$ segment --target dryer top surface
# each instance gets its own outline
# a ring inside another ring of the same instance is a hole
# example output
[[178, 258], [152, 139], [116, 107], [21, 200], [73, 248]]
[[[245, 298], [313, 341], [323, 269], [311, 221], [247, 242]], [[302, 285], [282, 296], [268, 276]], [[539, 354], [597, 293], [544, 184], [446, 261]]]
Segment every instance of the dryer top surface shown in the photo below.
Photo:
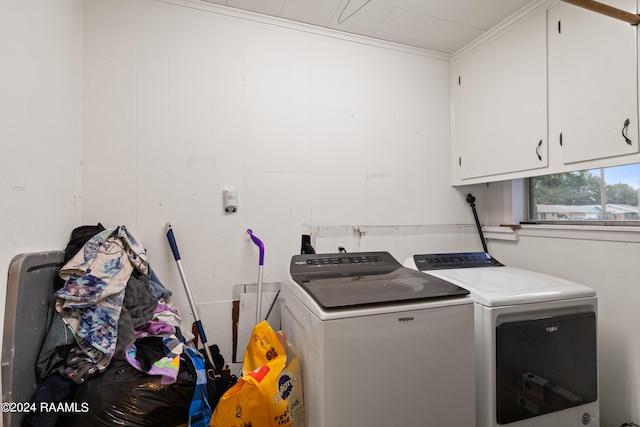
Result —
[[437, 270], [425, 272], [469, 290], [474, 302], [490, 307], [544, 302], [593, 297], [597, 295], [594, 290], [586, 286], [554, 276], [513, 267], [502, 266], [494, 267], [466, 268], [457, 269]]

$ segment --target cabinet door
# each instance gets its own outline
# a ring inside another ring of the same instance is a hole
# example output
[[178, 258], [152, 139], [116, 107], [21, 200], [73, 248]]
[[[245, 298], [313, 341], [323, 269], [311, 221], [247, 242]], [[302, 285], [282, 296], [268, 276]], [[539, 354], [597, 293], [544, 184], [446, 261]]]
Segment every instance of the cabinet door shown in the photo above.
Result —
[[514, 23], [454, 61], [452, 70], [458, 70], [458, 75], [453, 74], [454, 117], [452, 160], [454, 181], [533, 169], [547, 166], [547, 124], [546, 43], [546, 9], [539, 8]]
[[[636, 27], [615, 19], [566, 3], [561, 3], [549, 10], [549, 136], [551, 144], [559, 144], [563, 163], [570, 163], [624, 155], [638, 152], [637, 68]], [[635, 13], [636, 0], [610, 0], [606, 4]]]

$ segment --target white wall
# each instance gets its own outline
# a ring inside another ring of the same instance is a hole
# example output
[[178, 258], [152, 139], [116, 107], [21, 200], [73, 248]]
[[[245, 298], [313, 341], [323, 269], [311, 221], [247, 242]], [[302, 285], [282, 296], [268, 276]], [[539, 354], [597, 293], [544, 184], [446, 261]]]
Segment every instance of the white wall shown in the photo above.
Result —
[[[5, 276], [0, 285], [0, 301], [4, 301], [6, 293], [6, 273], [13, 257], [21, 253], [63, 249], [72, 228], [76, 223], [76, 196], [79, 185], [80, 138], [79, 133], [82, 29], [81, 25], [82, 9], [80, 0], [60, 0], [53, 2], [42, 0], [0, 1], [0, 51], [2, 56], [0, 70], [0, 170], [0, 233], [2, 240], [0, 247], [0, 270]], [[0, 307], [0, 325], [4, 324], [4, 302]]]
[[[448, 186], [449, 126], [448, 57], [244, 13], [204, 3], [143, 0], [86, 0], [85, 8], [83, 168], [82, 223], [127, 224], [147, 247], [151, 265], [174, 294], [172, 300], [189, 322], [189, 308], [163, 231], [168, 220], [174, 228], [183, 263], [210, 342], [217, 342], [230, 360], [232, 286], [258, 281], [258, 252], [245, 231], [250, 227], [266, 246], [264, 282], [286, 281], [291, 256], [300, 252], [300, 235], [311, 232], [319, 251], [333, 251], [336, 242], [346, 243], [348, 250], [387, 250], [400, 258], [411, 255], [421, 242], [432, 241], [455, 251], [478, 244], [474, 229], [460, 225], [473, 222], [462, 192]], [[223, 215], [222, 190], [229, 187], [238, 189], [239, 209], [236, 215]]]
[[[163, 232], [167, 220], [173, 224], [189, 278], [211, 341], [219, 343], [229, 359], [231, 290], [234, 284], [256, 282], [258, 249], [247, 239], [246, 228], [252, 228], [266, 243], [265, 281], [285, 280], [290, 256], [299, 252], [300, 233], [312, 233], [318, 251], [333, 251], [339, 243], [349, 250], [387, 250], [401, 260], [416, 252], [480, 250], [466, 198], [468, 191], [477, 196], [482, 221], [496, 225], [510, 220], [502, 211], [510, 202], [490, 194], [483, 186], [453, 189], [448, 186], [449, 128], [448, 61], [436, 55], [245, 14], [199, 3], [143, 0], [57, 0], [0, 1], [0, 91], [1, 225], [4, 242], [0, 247], [0, 271], [7, 271], [11, 259], [19, 253], [64, 248], [72, 227], [101, 221], [106, 225], [127, 224], [147, 246], [153, 267], [176, 294], [173, 300], [189, 317], [182, 288]], [[637, 334], [639, 293], [637, 283], [640, 245], [631, 242], [521, 235], [519, 242], [490, 240], [490, 250], [503, 262], [564, 277], [596, 288], [600, 299], [600, 340], [602, 425], [612, 427], [640, 417], [640, 351]], [[222, 188], [237, 187], [240, 211], [231, 217], [222, 214]], [[485, 201], [499, 204], [498, 220], [484, 220], [494, 213]], [[0, 286], [0, 300], [4, 300], [6, 285]]]

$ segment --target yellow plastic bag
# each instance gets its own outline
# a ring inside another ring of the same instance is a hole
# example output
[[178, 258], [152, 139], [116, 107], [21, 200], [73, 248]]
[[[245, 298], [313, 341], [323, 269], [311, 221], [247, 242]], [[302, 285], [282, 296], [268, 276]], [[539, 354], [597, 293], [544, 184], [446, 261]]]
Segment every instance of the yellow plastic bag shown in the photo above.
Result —
[[210, 426], [218, 427], [304, 427], [304, 412], [302, 378], [299, 357], [294, 347], [288, 342], [282, 332], [277, 333], [264, 321], [254, 327], [244, 358], [243, 367], [243, 375], [234, 386], [224, 394], [216, 407], [212, 416]]

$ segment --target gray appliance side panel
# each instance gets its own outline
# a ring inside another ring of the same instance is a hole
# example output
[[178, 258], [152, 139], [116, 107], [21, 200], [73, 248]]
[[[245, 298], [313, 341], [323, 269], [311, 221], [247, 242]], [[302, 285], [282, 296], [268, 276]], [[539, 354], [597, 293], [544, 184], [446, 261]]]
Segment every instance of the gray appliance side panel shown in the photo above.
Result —
[[[64, 251], [49, 251], [17, 255], [11, 262], [8, 273], [1, 363], [2, 375], [2, 402], [30, 402], [40, 382], [35, 369], [38, 354], [47, 332], [48, 310], [54, 288], [54, 282], [64, 258]], [[5, 427], [14, 427], [19, 426], [24, 413], [14, 413], [6, 412], [3, 419]]]
[[[322, 322], [324, 350], [316, 362], [323, 365], [324, 385], [321, 395], [324, 414], [322, 425], [308, 422], [308, 426], [336, 427], [342, 426], [430, 426], [475, 427], [475, 399], [473, 329], [473, 306], [463, 305], [411, 311], [408, 305], [405, 311]], [[315, 400], [313, 394], [309, 400]]]

